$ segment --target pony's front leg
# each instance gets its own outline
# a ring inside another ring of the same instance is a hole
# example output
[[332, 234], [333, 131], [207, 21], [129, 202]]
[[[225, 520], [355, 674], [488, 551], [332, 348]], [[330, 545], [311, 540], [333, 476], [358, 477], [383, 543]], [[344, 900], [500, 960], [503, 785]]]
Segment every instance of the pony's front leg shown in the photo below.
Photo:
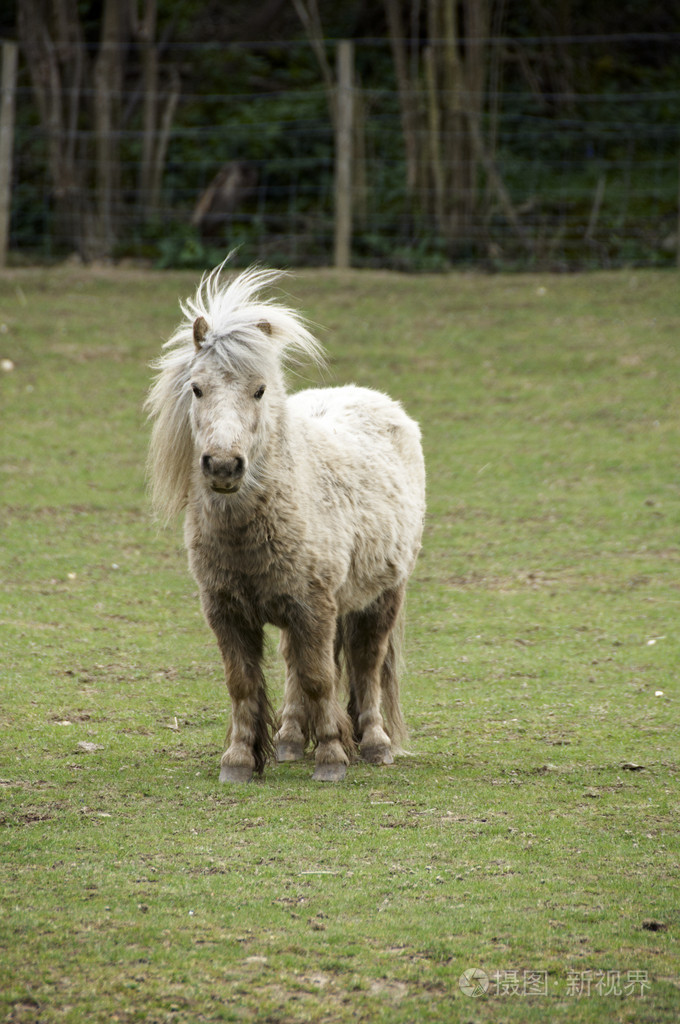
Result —
[[249, 782], [254, 772], [261, 774], [268, 758], [273, 752], [271, 733], [273, 726], [273, 716], [267, 696], [261, 665], [263, 650], [263, 631], [261, 626], [253, 624], [237, 612], [219, 595], [202, 595], [203, 605], [207, 619], [216, 636], [224, 662], [226, 681], [232, 703], [232, 719], [227, 735], [228, 746], [221, 759], [220, 782]]
[[315, 767], [313, 778], [318, 781], [339, 781], [344, 778], [349, 758], [354, 749], [351, 721], [336, 697], [336, 664], [334, 656], [335, 620], [335, 609], [329, 610], [329, 616], [321, 616], [318, 601], [316, 618], [304, 616], [302, 620], [286, 627], [284, 646], [288, 661], [290, 679], [294, 679], [308, 714], [310, 730], [316, 740]]

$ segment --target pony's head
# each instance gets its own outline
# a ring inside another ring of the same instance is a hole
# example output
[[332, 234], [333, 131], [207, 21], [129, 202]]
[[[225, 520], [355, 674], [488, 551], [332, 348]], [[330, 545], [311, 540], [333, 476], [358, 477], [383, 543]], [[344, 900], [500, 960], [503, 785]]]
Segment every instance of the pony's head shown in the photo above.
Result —
[[165, 347], [165, 352], [155, 365], [159, 372], [146, 403], [154, 422], [149, 455], [149, 470], [154, 508], [166, 520], [185, 506], [192, 483], [215, 494], [233, 495], [248, 484], [258, 485], [270, 442], [282, 428], [285, 406], [284, 365], [304, 356], [322, 363], [320, 346], [297, 313], [259, 294], [282, 275], [274, 270], [250, 269], [226, 284], [221, 280], [222, 265], [202, 280], [195, 296], [181, 305], [185, 318]]

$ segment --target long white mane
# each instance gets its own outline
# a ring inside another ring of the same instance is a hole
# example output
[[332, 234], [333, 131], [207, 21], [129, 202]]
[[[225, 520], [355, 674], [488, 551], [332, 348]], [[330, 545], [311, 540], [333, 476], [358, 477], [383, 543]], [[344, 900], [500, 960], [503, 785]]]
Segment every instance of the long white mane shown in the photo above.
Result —
[[179, 304], [184, 318], [165, 345], [163, 355], [151, 365], [158, 373], [144, 405], [154, 422], [147, 465], [153, 507], [157, 517], [166, 522], [182, 511], [187, 501], [194, 453], [189, 412], [191, 403], [190, 378], [192, 362], [196, 354], [193, 326], [197, 318], [202, 317], [207, 325], [204, 345], [210, 345], [222, 363], [234, 374], [248, 374], [271, 365], [273, 356], [279, 366], [296, 364], [307, 358], [320, 365], [324, 362], [321, 347], [298, 312], [260, 294], [283, 276], [281, 271], [252, 267], [226, 283], [223, 279], [224, 263], [207, 275], [203, 275], [195, 296]]

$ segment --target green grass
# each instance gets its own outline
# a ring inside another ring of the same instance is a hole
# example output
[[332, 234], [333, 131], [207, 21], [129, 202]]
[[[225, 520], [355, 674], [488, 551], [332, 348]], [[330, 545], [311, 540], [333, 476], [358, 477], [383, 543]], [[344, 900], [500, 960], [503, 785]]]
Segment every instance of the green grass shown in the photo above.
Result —
[[[410, 590], [404, 705], [411, 731], [410, 752], [389, 769], [355, 764], [339, 787], [312, 784], [312, 762], [269, 767], [263, 779], [234, 790], [216, 782], [228, 707], [216, 645], [201, 617], [177, 527], [160, 533], [149, 518], [142, 475], [148, 431], [141, 409], [152, 359], [178, 319], [177, 299], [195, 288], [195, 275], [61, 270], [7, 272], [0, 280], [0, 355], [16, 365], [1, 376], [2, 561], [0, 755], [0, 1020], [15, 1022], [346, 1022], [674, 1022], [680, 1017], [678, 779], [679, 552], [678, 277], [670, 272], [627, 272], [578, 277], [403, 277], [380, 273], [301, 272], [286, 284], [291, 300], [319, 324], [330, 355], [329, 383], [358, 382], [393, 393], [422, 422], [428, 469], [429, 509], [424, 548]], [[462, 971], [478, 966], [492, 979], [486, 996], [466, 997], [458, 986]], [[282, 682], [272, 632], [267, 672], [277, 700]], [[530, 972], [541, 972], [538, 994], [526, 994]]]

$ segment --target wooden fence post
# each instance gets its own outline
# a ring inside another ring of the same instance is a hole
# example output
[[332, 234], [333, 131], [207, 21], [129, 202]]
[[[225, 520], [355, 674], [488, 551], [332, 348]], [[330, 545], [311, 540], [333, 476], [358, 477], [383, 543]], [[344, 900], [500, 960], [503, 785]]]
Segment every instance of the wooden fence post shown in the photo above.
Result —
[[676, 252], [676, 262], [679, 269], [680, 267], [680, 158], [678, 164], [678, 199], [677, 222]]
[[337, 55], [337, 81], [335, 111], [335, 218], [334, 241], [334, 263], [337, 268], [346, 268], [350, 266], [352, 227], [352, 155], [353, 133], [353, 43], [342, 39], [338, 44]]
[[12, 156], [13, 154], [14, 117], [17, 63], [17, 43], [4, 40], [2, 44], [2, 73], [0, 85], [0, 267], [6, 265], [9, 239], [11, 204]]

